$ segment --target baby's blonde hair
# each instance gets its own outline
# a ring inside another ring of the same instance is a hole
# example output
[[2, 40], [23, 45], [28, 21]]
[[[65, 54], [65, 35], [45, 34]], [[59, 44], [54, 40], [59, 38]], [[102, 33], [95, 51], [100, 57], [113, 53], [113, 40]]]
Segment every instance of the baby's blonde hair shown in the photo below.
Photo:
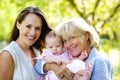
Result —
[[67, 37], [72, 36], [79, 35], [83, 34], [87, 32], [90, 34], [89, 41], [90, 39], [90, 47], [98, 47], [99, 45], [99, 37], [97, 33], [93, 27], [91, 26], [81, 18], [73, 18], [65, 22], [58, 25], [55, 29], [56, 34], [62, 36], [60, 37], [65, 37], [69, 36]]

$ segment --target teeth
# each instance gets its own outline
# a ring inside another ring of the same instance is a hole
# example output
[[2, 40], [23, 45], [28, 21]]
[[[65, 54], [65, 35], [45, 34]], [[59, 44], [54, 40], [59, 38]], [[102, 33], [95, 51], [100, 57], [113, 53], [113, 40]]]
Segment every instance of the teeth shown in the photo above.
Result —
[[34, 39], [34, 37], [32, 37], [28, 36], [29, 39]]
[[71, 50], [69, 51], [74, 51], [75, 49], [75, 47], [73, 47], [69, 49]]

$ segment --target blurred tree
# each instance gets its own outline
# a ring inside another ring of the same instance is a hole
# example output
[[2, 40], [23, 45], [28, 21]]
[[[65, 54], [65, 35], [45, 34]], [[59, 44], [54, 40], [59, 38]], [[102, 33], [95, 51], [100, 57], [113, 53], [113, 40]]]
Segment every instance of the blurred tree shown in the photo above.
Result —
[[[89, 23], [93, 26], [94, 26], [98, 33], [100, 34], [101, 38], [109, 39], [111, 40], [115, 40], [113, 39], [119, 40], [120, 36], [119, 37], [120, 31], [119, 32], [120, 26], [120, 18], [117, 17], [120, 17], [120, 0], [108, 0], [110, 1], [104, 0], [28, 0], [30, 1], [24, 0], [0, 0], [0, 16], [1, 14], [0, 23], [0, 30], [2, 30], [0, 33], [0, 40], [7, 39], [8, 37], [7, 33], [8, 34], [10, 30], [13, 25], [15, 19], [20, 10], [27, 6], [37, 6], [44, 12], [47, 19], [48, 19], [48, 23], [49, 23], [51, 27], [55, 27], [56, 25], [62, 21], [63, 21], [72, 17], [81, 17], [83, 18]], [[4, 36], [3, 34], [4, 31]]]
[[84, 18], [87, 22], [94, 26], [97, 31], [98, 31], [101, 36], [101, 37], [111, 39], [116, 39], [120, 38], [119, 33], [120, 35], [120, 32], [117, 30], [120, 29], [120, 18], [117, 17], [120, 17], [120, 0], [109, 0], [111, 1], [105, 0], [67, 0], [75, 9], [77, 13], [78, 13], [80, 17]]
[[[120, 0], [0, 0], [0, 37], [0, 41], [3, 40], [7, 40], [9, 37], [10, 32], [14, 24], [14, 22], [18, 14], [24, 7], [29, 6], [36, 6], [40, 8], [43, 12], [44, 13], [49, 24], [53, 29], [57, 24], [58, 24], [63, 21], [73, 17], [80, 17], [84, 18], [87, 22], [93, 26], [99, 34], [102, 39], [101, 40], [101, 47], [104, 51], [108, 51], [111, 49], [115, 49], [119, 51], [120, 49], [120, 28]], [[118, 74], [120, 71], [120, 67], [116, 74], [118, 76], [117, 79], [113, 79], [115, 80], [120, 80], [120, 79], [118, 79], [119, 75]], [[120, 59], [119, 58], [118, 62], [119, 64]], [[3, 49], [3, 45], [0, 45], [2, 47]], [[1, 41], [0, 43], [2, 43]]]

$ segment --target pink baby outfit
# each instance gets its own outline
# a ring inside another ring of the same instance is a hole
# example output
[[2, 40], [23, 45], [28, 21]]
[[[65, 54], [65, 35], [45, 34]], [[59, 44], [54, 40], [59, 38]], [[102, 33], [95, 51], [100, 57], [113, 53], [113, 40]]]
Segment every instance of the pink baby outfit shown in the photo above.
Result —
[[[64, 62], [70, 61], [70, 57], [68, 52], [64, 49], [63, 48], [63, 53], [59, 55], [53, 55], [52, 52], [48, 51], [50, 50], [45, 49], [42, 54], [42, 57], [47, 56], [52, 56], [58, 58], [59, 58]], [[48, 71], [46, 78], [46, 80], [59, 80], [53, 71], [51, 70], [52, 71]]]

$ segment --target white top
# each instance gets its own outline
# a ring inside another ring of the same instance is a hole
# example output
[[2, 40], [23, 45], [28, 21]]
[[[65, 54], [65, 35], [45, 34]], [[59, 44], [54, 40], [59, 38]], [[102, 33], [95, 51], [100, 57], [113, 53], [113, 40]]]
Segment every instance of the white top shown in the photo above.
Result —
[[[40, 75], [39, 75], [34, 71], [34, 67], [33, 66], [30, 62], [28, 58], [25, 54], [24, 52], [15, 41], [12, 41], [9, 45], [5, 47], [2, 51], [5, 50], [9, 51], [9, 52], [11, 55], [14, 61], [15, 66], [14, 70], [13, 79], [11, 80], [45, 80], [43, 78], [45, 77]], [[37, 57], [38, 56], [39, 57], [40, 56], [38, 51], [34, 48], [33, 49]]]

